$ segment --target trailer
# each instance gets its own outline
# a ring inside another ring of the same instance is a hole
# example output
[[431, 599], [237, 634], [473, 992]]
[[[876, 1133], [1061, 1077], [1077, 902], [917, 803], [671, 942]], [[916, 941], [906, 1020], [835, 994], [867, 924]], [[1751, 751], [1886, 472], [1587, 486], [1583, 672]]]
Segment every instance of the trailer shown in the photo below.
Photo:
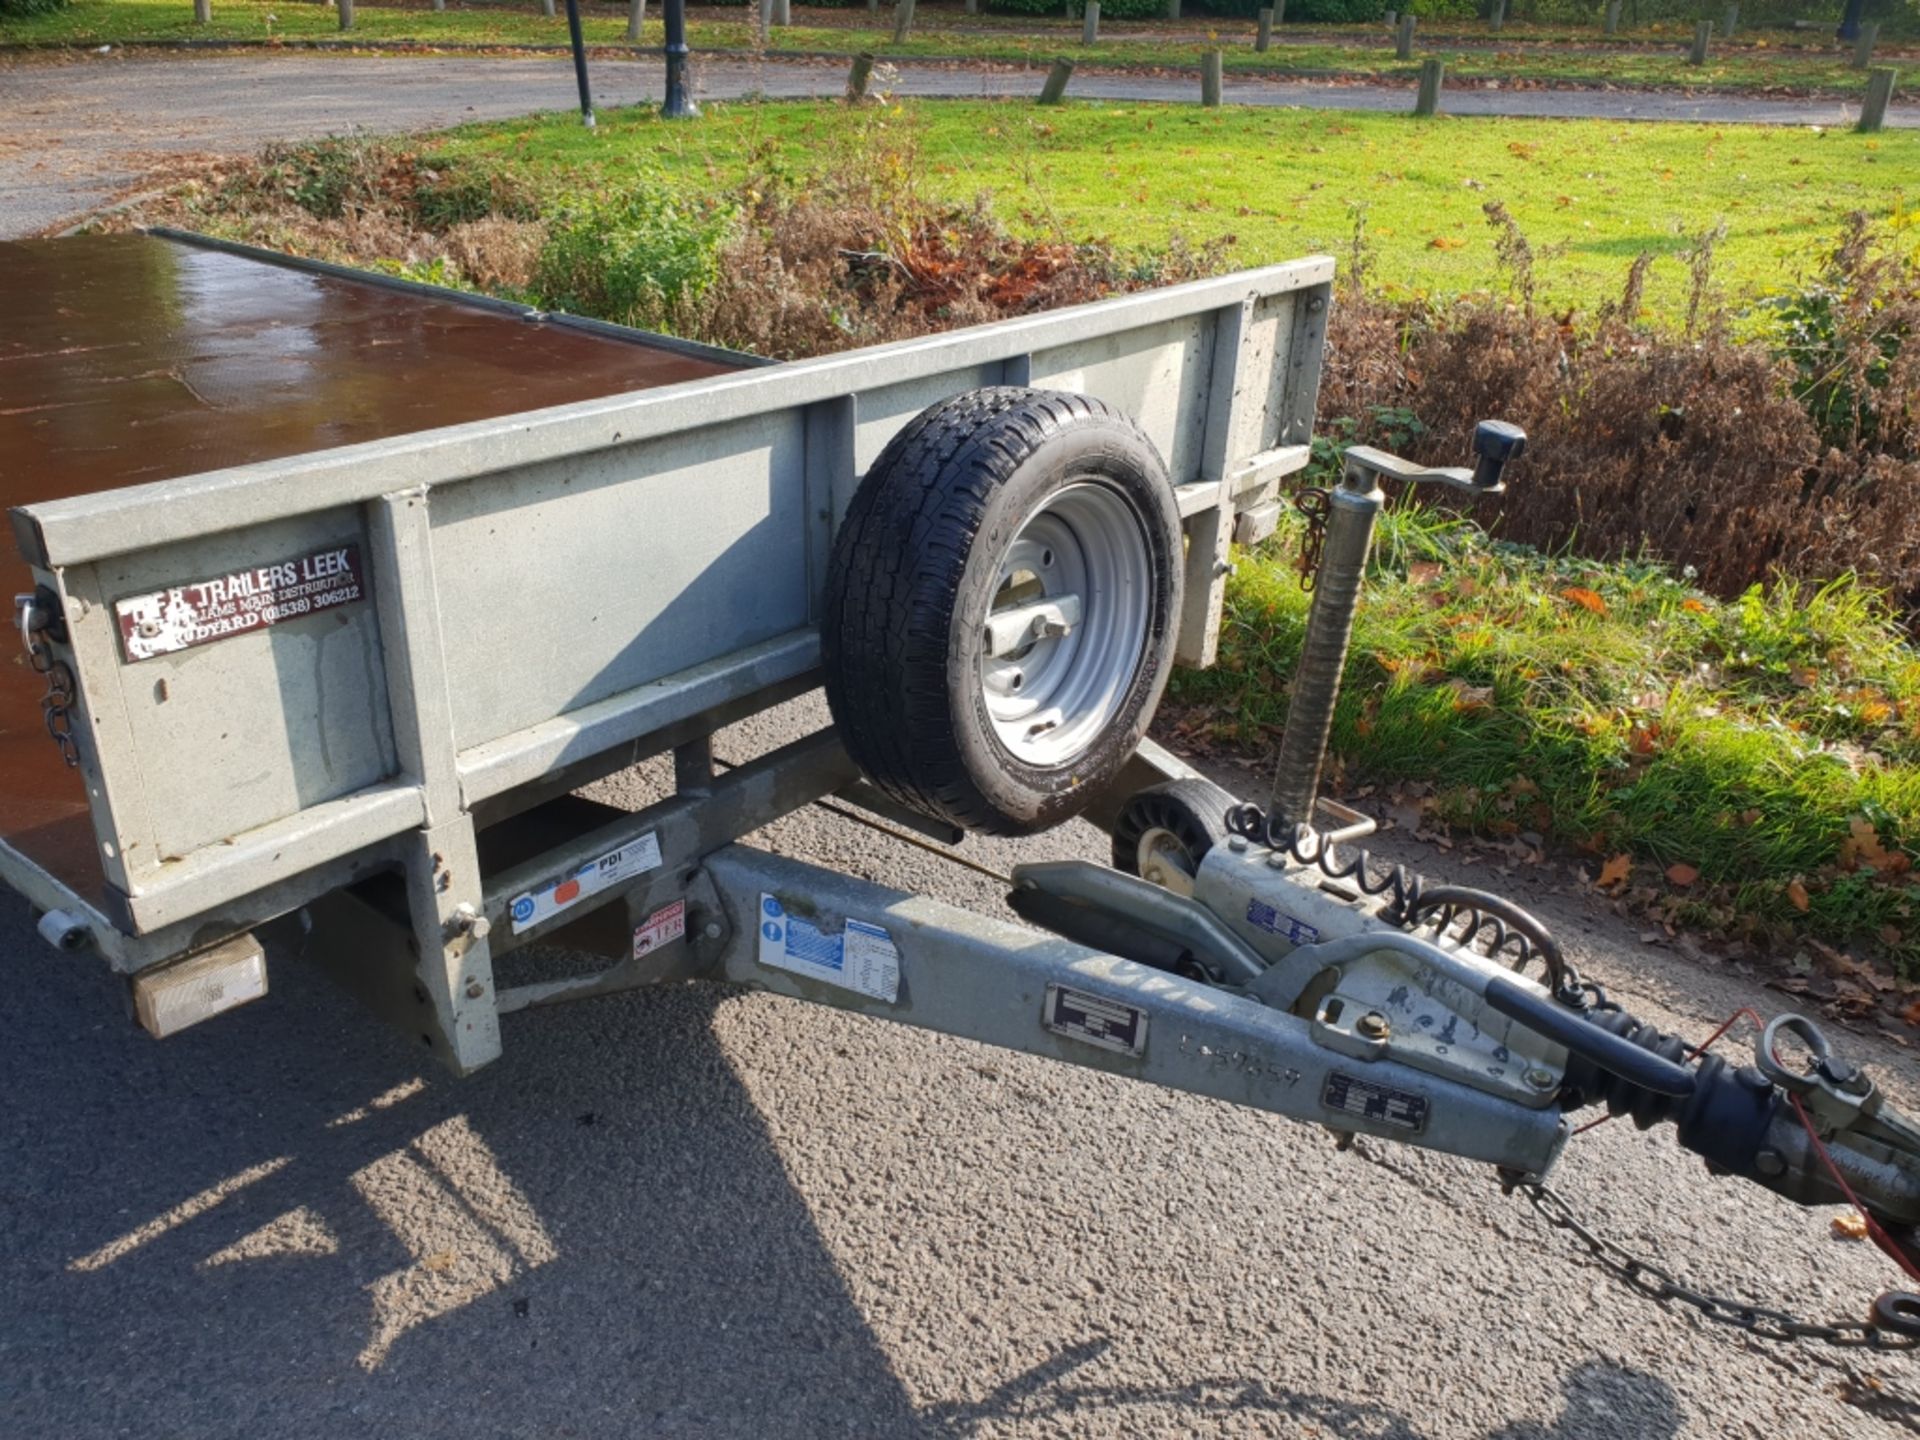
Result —
[[[1319, 774], [1384, 479], [1493, 494], [1525, 437], [1485, 424], [1471, 469], [1426, 469], [1356, 446], [1337, 486], [1301, 492], [1319, 551], [1314, 602], [1270, 805], [1227, 795], [1146, 736], [1171, 666], [1212, 664], [1232, 549], [1274, 532], [1287, 479], [1307, 467], [1334, 266], [1321, 256], [921, 339], [784, 364], [582, 319], [159, 229], [0, 247], [0, 475], [19, 553], [21, 662], [0, 678], [0, 876], [29, 900], [50, 947], [96, 954], [126, 979], [134, 1016], [161, 1037], [265, 994], [270, 963], [320, 964], [373, 1013], [462, 1075], [498, 1059], [516, 1011], [680, 980], [725, 980], [1489, 1163], [1541, 1205], [1574, 1110], [1601, 1103], [1804, 1205], [1857, 1197], [1892, 1254], [1912, 1262], [1920, 1216], [1920, 1136], [1803, 1016], [1777, 1019], [1745, 1068], [1642, 1026], [1570, 966], [1541, 922], [1506, 900], [1379, 866], [1358, 846], [1371, 822], [1319, 796]], [[1084, 813], [1113, 833], [1115, 863], [1019, 866], [1007, 923], [749, 847], [742, 836], [828, 797], [951, 846], [970, 831], [1025, 835]], [[730, 769], [715, 763], [716, 730], [821, 688], [834, 723]], [[643, 759], [671, 755], [675, 793], [634, 813], [576, 792]], [[1844, 1333], [1864, 1344], [1911, 1344], [1920, 1301], [1894, 1293]], [[516, 979], [515, 952], [542, 943], [596, 959], [568, 978]], [[298, 933], [297, 963], [271, 940]]]

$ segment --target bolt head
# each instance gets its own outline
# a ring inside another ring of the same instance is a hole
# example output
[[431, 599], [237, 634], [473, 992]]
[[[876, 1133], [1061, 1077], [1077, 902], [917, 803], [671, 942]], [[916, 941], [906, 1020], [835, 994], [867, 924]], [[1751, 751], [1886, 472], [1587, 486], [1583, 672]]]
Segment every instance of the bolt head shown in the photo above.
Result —
[[1542, 1067], [1532, 1067], [1526, 1071], [1523, 1078], [1526, 1084], [1533, 1089], [1544, 1091], [1553, 1088], [1556, 1083], [1556, 1078], [1552, 1072]]
[[1268, 855], [1266, 863], [1271, 868], [1275, 870], [1284, 870], [1287, 866], [1288, 861], [1285, 853], [1276, 849]]
[[1368, 1011], [1359, 1018], [1355, 1025], [1356, 1033], [1367, 1039], [1385, 1039], [1391, 1033], [1391, 1027], [1387, 1017], [1377, 1011]]
[[1228, 838], [1229, 850], [1238, 853], [1244, 853], [1248, 847], [1248, 842], [1244, 836], [1235, 835]]
[[1755, 1155], [1755, 1170], [1763, 1176], [1773, 1178], [1784, 1174], [1787, 1168], [1786, 1159], [1780, 1152], [1771, 1148], [1764, 1148]]
[[708, 922], [703, 929], [703, 935], [710, 940], [718, 940], [723, 935], [722, 926], [717, 922]]
[[477, 980], [469, 983], [466, 989], [467, 996], [472, 999], [480, 999], [484, 993], [484, 988]]

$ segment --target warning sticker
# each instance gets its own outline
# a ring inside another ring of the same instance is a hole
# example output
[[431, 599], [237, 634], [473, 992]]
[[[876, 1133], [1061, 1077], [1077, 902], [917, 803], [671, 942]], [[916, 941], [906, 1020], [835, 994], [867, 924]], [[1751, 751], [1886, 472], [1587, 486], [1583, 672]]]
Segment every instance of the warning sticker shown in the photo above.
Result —
[[348, 543], [300, 555], [286, 560], [121, 600], [114, 605], [123, 651], [131, 663], [228, 638], [363, 600], [367, 592], [359, 545]]
[[1323, 1102], [1330, 1110], [1358, 1116], [1375, 1122], [1416, 1132], [1424, 1129], [1430, 1103], [1427, 1098], [1416, 1093], [1394, 1089], [1334, 1071], [1328, 1075], [1323, 1092]]
[[637, 958], [645, 955], [674, 940], [682, 938], [685, 933], [685, 901], [674, 901], [652, 913], [634, 932], [633, 954]]
[[1133, 1055], [1143, 1054], [1146, 1044], [1148, 1016], [1144, 1010], [1124, 1003], [1049, 983], [1043, 1006], [1043, 1024], [1050, 1030], [1102, 1048]]
[[789, 914], [777, 897], [762, 893], [758, 949], [758, 963], [825, 982], [892, 1003], [897, 1001], [899, 982], [899, 953], [886, 929], [849, 917], [841, 934], [830, 934], [805, 918]]
[[609, 852], [563, 876], [557, 877], [538, 889], [516, 896], [509, 905], [509, 917], [515, 934], [539, 924], [584, 899], [619, 882], [657, 868], [662, 862], [657, 832], [650, 831], [627, 845]]

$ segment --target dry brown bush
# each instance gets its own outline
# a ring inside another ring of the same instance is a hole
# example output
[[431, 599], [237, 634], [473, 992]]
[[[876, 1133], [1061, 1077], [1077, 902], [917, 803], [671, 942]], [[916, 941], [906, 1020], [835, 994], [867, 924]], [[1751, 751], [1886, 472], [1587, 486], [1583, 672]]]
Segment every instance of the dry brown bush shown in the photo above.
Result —
[[[1844, 234], [1829, 271], [1834, 304], [1821, 310], [1814, 356], [1728, 340], [1721, 316], [1702, 298], [1691, 337], [1632, 325], [1646, 264], [1634, 265], [1623, 301], [1583, 327], [1530, 312], [1528, 303], [1476, 299], [1441, 308], [1391, 304], [1348, 293], [1334, 310], [1321, 404], [1322, 420], [1354, 416], [1362, 442], [1394, 423], [1380, 411], [1412, 411], [1427, 428], [1407, 449], [1425, 463], [1458, 463], [1477, 420], [1500, 416], [1528, 429], [1529, 456], [1496, 510], [1482, 503], [1474, 514], [1508, 539], [1604, 558], [1646, 553], [1696, 570], [1703, 586], [1729, 596], [1778, 572], [1816, 580], [1854, 571], [1887, 588], [1908, 614], [1920, 614], [1920, 345], [1906, 344], [1888, 361], [1889, 337], [1920, 335], [1920, 280], [1901, 260], [1872, 255], [1863, 221]], [[1710, 237], [1696, 249], [1696, 291], [1709, 295]], [[1809, 398], [1809, 381], [1823, 377], [1841, 399], [1823, 408]]]
[[542, 222], [489, 218], [458, 224], [448, 230], [443, 241], [445, 256], [468, 282], [488, 290], [516, 292], [529, 286], [546, 230]]

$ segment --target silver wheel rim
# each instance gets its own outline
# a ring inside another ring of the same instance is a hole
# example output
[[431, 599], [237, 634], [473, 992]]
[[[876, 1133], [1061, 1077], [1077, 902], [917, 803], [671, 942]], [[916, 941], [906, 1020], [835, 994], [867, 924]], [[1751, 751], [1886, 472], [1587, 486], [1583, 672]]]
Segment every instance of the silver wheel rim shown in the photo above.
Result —
[[986, 627], [979, 673], [988, 714], [999, 742], [1019, 760], [1037, 767], [1059, 767], [1083, 755], [1125, 704], [1145, 652], [1151, 613], [1151, 559], [1143, 526], [1133, 506], [1120, 491], [1102, 481], [1076, 481], [1057, 492], [1027, 522], [1002, 556]]

